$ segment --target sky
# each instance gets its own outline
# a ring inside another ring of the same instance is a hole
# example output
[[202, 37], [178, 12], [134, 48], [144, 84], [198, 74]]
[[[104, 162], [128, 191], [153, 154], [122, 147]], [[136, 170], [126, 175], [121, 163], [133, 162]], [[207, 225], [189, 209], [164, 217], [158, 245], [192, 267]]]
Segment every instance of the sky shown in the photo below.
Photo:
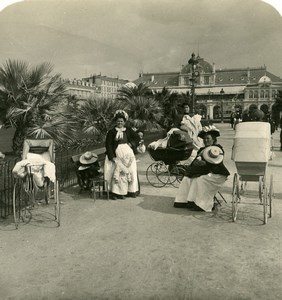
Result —
[[137, 78], [140, 72], [155, 72], [180, 71], [182, 65], [186, 65], [193, 51], [210, 63], [214, 63], [217, 69], [267, 66], [268, 71], [282, 78], [282, 17], [274, 7], [260, 0], [25, 0], [6, 7], [0, 11], [0, 64], [3, 65], [8, 58], [26, 61], [32, 65], [44, 62], [52, 62], [55, 73], [61, 73], [64, 78], [81, 78], [95, 74], [99, 74], [133, 80]]

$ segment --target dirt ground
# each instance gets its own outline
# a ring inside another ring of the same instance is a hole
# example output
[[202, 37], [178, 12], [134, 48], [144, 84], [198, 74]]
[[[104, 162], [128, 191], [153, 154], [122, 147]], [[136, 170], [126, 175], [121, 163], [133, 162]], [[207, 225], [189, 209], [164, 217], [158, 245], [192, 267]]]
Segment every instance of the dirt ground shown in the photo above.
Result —
[[279, 132], [274, 133], [275, 157], [269, 164], [267, 176], [269, 184], [270, 173], [274, 174], [274, 189], [275, 193], [273, 215], [266, 225], [263, 225], [262, 206], [258, 204], [258, 183], [249, 183], [240, 205], [237, 223], [231, 221], [231, 195], [233, 175], [236, 171], [234, 163], [230, 160], [234, 133], [228, 124], [219, 124], [222, 134], [219, 140], [226, 152], [225, 162], [231, 174], [221, 192], [228, 202], [212, 213], [197, 212], [172, 207], [177, 188], [167, 186], [160, 189], [150, 186], [146, 179], [145, 172], [152, 159], [146, 154], [138, 156], [138, 166], [141, 183], [141, 193], [139, 197], [116, 201], [100, 199], [94, 202], [87, 194], [78, 195], [78, 187], [72, 187], [60, 193], [62, 204], [61, 226], [57, 227], [52, 217], [52, 207], [47, 208], [43, 206], [34, 211], [32, 221], [16, 230], [12, 218], [0, 221], [0, 300], [39, 299], [53, 300], [108, 299], [140, 299], [239, 300], [256, 299], [271, 300], [282, 299], [282, 253], [281, 249], [282, 191], [281, 181], [282, 171], [282, 153], [279, 149]]

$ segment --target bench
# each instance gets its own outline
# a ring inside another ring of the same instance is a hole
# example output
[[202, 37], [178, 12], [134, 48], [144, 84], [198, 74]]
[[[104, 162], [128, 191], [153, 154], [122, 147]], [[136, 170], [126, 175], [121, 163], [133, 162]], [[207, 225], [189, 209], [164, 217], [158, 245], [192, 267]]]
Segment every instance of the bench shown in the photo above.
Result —
[[[78, 181], [80, 188], [79, 194], [83, 192], [84, 191], [89, 191], [91, 196], [96, 200], [98, 196], [100, 197], [105, 194], [106, 191], [107, 198], [109, 201], [109, 188], [108, 183], [103, 177], [103, 173], [99, 173], [101, 174], [94, 177], [88, 178], [87, 177], [87, 182], [85, 182], [84, 178], [82, 178], [81, 174], [78, 169], [79, 165], [80, 167], [79, 161], [80, 157], [84, 152], [83, 153], [75, 155], [71, 157], [71, 160], [74, 164], [76, 169], [76, 173]], [[90, 150], [90, 152], [93, 152], [98, 155], [98, 160], [100, 167], [102, 162], [104, 162], [105, 156], [105, 148], [99, 148], [101, 149]], [[89, 182], [90, 180], [91, 184], [90, 186]]]

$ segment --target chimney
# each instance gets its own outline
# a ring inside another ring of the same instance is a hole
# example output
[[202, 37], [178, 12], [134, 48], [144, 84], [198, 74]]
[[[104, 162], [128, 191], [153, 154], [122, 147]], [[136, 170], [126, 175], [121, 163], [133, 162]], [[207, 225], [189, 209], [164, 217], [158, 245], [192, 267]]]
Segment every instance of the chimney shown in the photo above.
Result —
[[154, 80], [154, 75], [151, 75], [151, 82], [155, 81]]

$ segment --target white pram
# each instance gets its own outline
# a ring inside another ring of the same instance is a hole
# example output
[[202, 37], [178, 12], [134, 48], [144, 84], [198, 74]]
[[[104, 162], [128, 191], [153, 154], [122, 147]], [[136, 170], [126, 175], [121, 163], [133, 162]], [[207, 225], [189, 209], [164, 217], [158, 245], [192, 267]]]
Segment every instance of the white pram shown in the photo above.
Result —
[[[267, 218], [272, 216], [273, 177], [273, 175], [270, 175], [270, 183], [268, 189], [266, 185], [266, 174], [268, 162], [271, 158], [271, 139], [270, 124], [265, 122], [244, 122], [236, 125], [233, 149], [232, 150], [232, 160], [234, 160], [238, 174], [234, 173], [232, 196], [232, 219], [235, 223], [237, 217], [238, 205], [241, 201], [247, 182], [252, 181], [259, 182], [259, 196], [260, 202], [263, 206], [263, 220], [265, 225], [267, 222]], [[241, 182], [241, 189], [240, 186], [240, 180]]]
[[52, 139], [26, 139], [24, 142], [22, 157], [21, 161], [17, 162], [12, 171], [15, 178], [15, 181], [13, 191], [13, 202], [14, 220], [17, 229], [20, 221], [27, 222], [31, 220], [32, 216], [31, 210], [34, 209], [36, 204], [38, 204], [36, 197], [40, 191], [44, 193], [45, 204], [51, 204], [49, 199], [53, 199], [55, 210], [54, 217], [59, 227], [60, 223], [60, 212], [59, 189], [58, 181], [57, 181], [55, 173], [55, 153], [54, 144]]

